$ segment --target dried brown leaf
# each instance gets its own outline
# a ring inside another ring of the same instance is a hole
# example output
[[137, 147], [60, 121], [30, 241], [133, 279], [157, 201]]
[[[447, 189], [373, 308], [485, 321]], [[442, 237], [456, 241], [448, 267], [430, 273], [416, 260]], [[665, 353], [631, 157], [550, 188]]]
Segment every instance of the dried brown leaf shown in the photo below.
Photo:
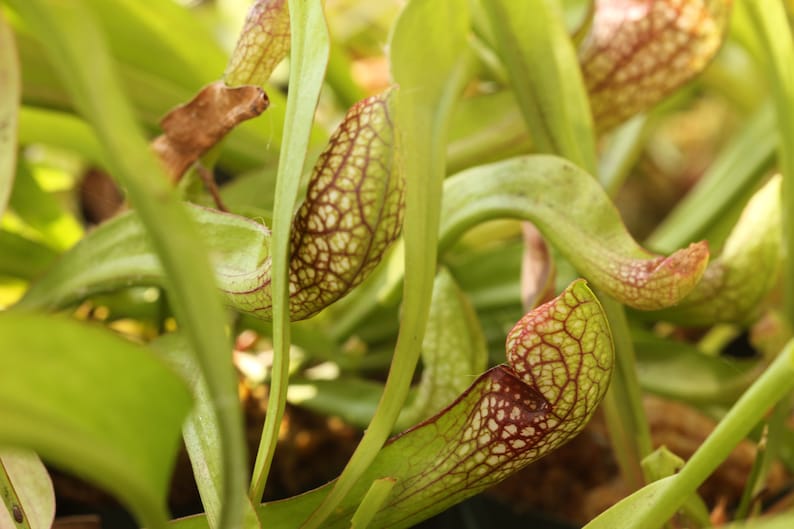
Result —
[[165, 165], [167, 171], [174, 181], [178, 181], [191, 165], [216, 144], [238, 124], [261, 114], [269, 105], [269, 100], [262, 87], [247, 85], [233, 88], [226, 86], [221, 80], [205, 86], [192, 100], [171, 110], [161, 121], [163, 133], [152, 142], [152, 147]]

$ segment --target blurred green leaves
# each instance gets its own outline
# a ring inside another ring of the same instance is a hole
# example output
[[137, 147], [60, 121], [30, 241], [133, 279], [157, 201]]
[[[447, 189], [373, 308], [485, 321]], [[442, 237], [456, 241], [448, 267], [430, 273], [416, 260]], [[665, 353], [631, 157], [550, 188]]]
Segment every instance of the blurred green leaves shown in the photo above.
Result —
[[32, 449], [54, 464], [92, 481], [115, 494], [134, 511], [142, 523], [154, 528], [163, 528], [166, 522], [165, 499], [179, 439], [180, 425], [190, 406], [190, 397], [183, 381], [149, 350], [120, 338], [103, 329], [59, 317], [18, 313], [0, 314], [0, 422], [0, 444]]

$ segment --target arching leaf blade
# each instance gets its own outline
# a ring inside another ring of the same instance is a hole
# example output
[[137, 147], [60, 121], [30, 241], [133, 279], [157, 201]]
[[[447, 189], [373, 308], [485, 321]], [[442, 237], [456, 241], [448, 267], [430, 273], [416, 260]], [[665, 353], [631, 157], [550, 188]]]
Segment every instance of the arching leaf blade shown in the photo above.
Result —
[[164, 527], [166, 519], [165, 502], [182, 422], [190, 405], [190, 396], [182, 380], [146, 348], [126, 341], [102, 329], [60, 317], [10, 312], [0, 316], [0, 437], [0, 444], [32, 449], [54, 464], [93, 482], [113, 493], [132, 509], [142, 522], [151, 527]]
[[640, 247], [628, 233], [616, 209], [597, 182], [588, 174], [569, 162], [555, 156], [538, 155], [519, 157], [466, 170], [446, 180], [440, 238], [441, 250], [447, 248], [468, 229], [481, 222], [496, 218], [516, 218], [532, 221], [548, 240], [595, 286], [621, 302], [641, 310], [663, 308], [677, 303], [693, 289], [704, 272], [708, 259], [708, 250], [705, 243], [696, 243], [667, 257], [655, 255]]

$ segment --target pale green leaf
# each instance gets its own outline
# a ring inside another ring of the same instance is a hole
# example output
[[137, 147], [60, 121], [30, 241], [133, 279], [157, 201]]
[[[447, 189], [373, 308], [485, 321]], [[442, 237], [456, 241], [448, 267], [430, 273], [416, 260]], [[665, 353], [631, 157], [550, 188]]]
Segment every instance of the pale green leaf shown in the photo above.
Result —
[[256, 457], [249, 495], [252, 501], [257, 502], [261, 499], [276, 446], [279, 427], [286, 403], [286, 395], [289, 366], [290, 328], [290, 249], [292, 221], [309, 144], [311, 129], [328, 60], [330, 39], [322, 5], [318, 0], [289, 3], [289, 22], [291, 37], [289, 86], [292, 94], [287, 101], [283, 135], [284, 142], [279, 157], [273, 216], [272, 273], [269, 286], [272, 300], [274, 362], [266, 417]]
[[12, 527], [16, 529], [51, 529], [55, 514], [55, 495], [48, 471], [35, 453], [24, 450], [1, 449], [0, 454], [0, 522], [0, 527]]
[[112, 174], [127, 191], [130, 201], [140, 215], [151, 243], [166, 273], [169, 302], [201, 366], [209, 387], [222, 429], [224, 472], [223, 525], [235, 529], [242, 515], [235, 501], [244, 491], [244, 445], [240, 409], [229, 404], [236, 403], [236, 382], [230, 358], [222, 352], [232, 349], [222, 326], [226, 316], [217, 293], [205, 249], [193, 223], [182, 206], [163, 169], [154, 157], [122, 89], [105, 38], [92, 14], [82, 2], [55, 2], [47, 0], [14, 0], [9, 3], [40, 40], [75, 106], [96, 132]]
[[0, 317], [0, 444], [32, 449], [54, 464], [93, 482], [118, 496], [149, 527], [164, 527], [166, 519], [165, 502], [178, 443], [181, 425], [190, 405], [189, 393], [182, 380], [146, 348], [130, 343], [103, 329], [58, 317], [9, 312]]
[[[437, 228], [439, 220], [442, 184], [445, 173], [445, 151], [448, 121], [452, 106], [464, 86], [468, 63], [466, 43], [469, 21], [468, 5], [465, 0], [416, 0], [407, 4], [396, 21], [390, 42], [392, 77], [399, 87], [396, 116], [399, 149], [398, 154], [406, 180], [406, 198], [404, 231], [406, 274], [403, 303], [403, 317], [388, 378], [376, 412], [360, 443], [331, 491], [318, 508], [305, 523], [305, 529], [319, 529], [366, 471], [390, 433], [409, 390], [410, 383], [417, 363], [430, 303], [437, 253]], [[444, 20], [444, 31], [439, 31], [438, 20]]]
[[[195, 403], [183, 426], [183, 438], [210, 527], [219, 528], [221, 511], [223, 470], [221, 429], [213, 408], [208, 387], [199, 367], [190, 353], [189, 346], [182, 336], [174, 334], [160, 337], [152, 345], [164, 358], [189, 384]], [[242, 496], [238, 499], [243, 505], [243, 526], [247, 529], [262, 528], [248, 498]]]
[[515, 158], [467, 170], [448, 179], [445, 184], [440, 241], [441, 250], [447, 248], [468, 229], [479, 223], [496, 218], [516, 218], [532, 221], [552, 245], [597, 287], [623, 303], [642, 310], [661, 308], [676, 304], [693, 289], [702, 275], [708, 260], [708, 250], [704, 243], [694, 244], [667, 257], [655, 255], [641, 248], [627, 232], [619, 214], [597, 182], [588, 174], [567, 161], [553, 156], [537, 155]]

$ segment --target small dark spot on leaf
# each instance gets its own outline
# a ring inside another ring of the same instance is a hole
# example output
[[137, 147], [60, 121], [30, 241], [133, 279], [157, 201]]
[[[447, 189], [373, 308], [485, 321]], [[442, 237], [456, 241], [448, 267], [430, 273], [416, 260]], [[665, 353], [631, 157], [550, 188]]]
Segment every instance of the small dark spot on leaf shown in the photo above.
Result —
[[16, 523], [21, 524], [24, 520], [23, 512], [19, 506], [20, 505], [13, 505], [12, 509], [13, 513], [13, 516]]

